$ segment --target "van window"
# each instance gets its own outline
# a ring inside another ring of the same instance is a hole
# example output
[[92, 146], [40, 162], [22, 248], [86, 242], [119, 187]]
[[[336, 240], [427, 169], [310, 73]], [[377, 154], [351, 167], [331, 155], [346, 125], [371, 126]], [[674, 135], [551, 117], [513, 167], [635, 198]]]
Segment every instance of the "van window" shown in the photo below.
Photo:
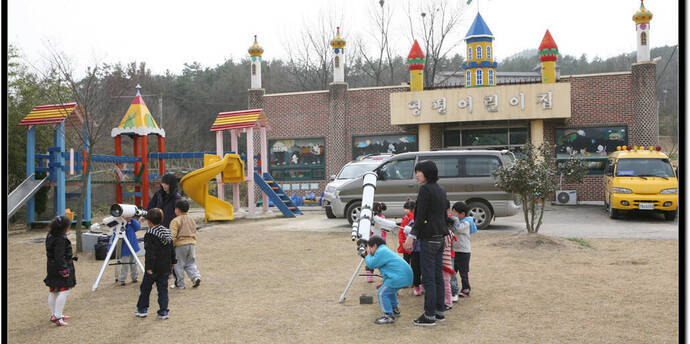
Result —
[[619, 159], [616, 171], [616, 176], [635, 176], [648, 177], [652, 176], [659, 177], [674, 177], [674, 173], [668, 159], [648, 158], [630, 158], [626, 159]]
[[381, 170], [386, 180], [397, 180], [412, 179], [414, 175], [414, 160], [396, 160], [390, 161], [381, 166]]
[[427, 157], [423, 160], [429, 160], [433, 161], [436, 165], [438, 169], [438, 178], [445, 178], [460, 177], [460, 156], [435, 156], [433, 157]]
[[497, 170], [501, 165], [499, 158], [495, 156], [476, 156], [465, 156], [463, 165], [464, 169], [464, 176], [469, 177], [476, 177], [491, 176], [493, 172]]

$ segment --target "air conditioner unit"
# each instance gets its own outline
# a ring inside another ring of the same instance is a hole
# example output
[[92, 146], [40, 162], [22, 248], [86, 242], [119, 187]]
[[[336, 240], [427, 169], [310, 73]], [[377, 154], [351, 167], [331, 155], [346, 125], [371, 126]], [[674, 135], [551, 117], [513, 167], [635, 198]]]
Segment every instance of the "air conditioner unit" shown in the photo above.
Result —
[[576, 205], [577, 203], [577, 194], [576, 190], [557, 190], [555, 195], [556, 200], [555, 204], [560, 205]]

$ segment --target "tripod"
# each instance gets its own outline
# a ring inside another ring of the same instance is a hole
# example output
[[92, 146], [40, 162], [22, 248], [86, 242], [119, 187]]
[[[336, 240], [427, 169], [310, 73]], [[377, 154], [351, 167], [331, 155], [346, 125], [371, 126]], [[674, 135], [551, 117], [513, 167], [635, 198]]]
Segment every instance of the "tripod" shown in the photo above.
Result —
[[[112, 265], [109, 262], [111, 256], [115, 250], [120, 239], [126, 244], [134, 258], [143, 272], [145, 270], [143, 265], [138, 258], [133, 248], [125, 234], [125, 230], [126, 222], [120, 217], [115, 218], [109, 218], [103, 221], [109, 225], [114, 224], [114, 231], [115, 237], [106, 256], [97, 278], [92, 287], [92, 291], [96, 290], [104, 272], [107, 265]], [[118, 262], [113, 264], [123, 264]]]

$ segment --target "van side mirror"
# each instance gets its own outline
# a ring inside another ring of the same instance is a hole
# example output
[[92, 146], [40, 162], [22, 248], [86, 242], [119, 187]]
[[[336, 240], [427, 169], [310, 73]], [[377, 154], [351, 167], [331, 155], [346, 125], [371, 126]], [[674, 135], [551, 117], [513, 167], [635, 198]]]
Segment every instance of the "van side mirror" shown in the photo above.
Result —
[[613, 174], [614, 166], [612, 165], [608, 165], [605, 172], [606, 176], [613, 176]]
[[331, 180], [331, 181], [336, 179], [336, 175], [330, 175], [329, 179]]
[[379, 180], [385, 180], [385, 177], [383, 171], [381, 169], [377, 169], [379, 170], [376, 170], [377, 178]]

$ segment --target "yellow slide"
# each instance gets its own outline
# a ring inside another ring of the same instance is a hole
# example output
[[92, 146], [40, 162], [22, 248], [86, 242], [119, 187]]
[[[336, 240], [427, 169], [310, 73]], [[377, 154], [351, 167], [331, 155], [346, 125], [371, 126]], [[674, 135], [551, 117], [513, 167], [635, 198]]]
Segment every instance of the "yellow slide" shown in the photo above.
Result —
[[240, 183], [245, 181], [244, 170], [244, 164], [239, 155], [235, 154], [226, 154], [222, 160], [218, 155], [204, 154], [204, 167], [198, 170], [188, 173], [181, 179], [180, 183], [183, 190], [190, 198], [200, 205], [205, 208], [205, 221], [214, 220], [234, 220], [233, 205], [216, 197], [209, 195], [208, 190], [208, 183], [220, 173], [222, 173], [222, 178], [224, 183]]

